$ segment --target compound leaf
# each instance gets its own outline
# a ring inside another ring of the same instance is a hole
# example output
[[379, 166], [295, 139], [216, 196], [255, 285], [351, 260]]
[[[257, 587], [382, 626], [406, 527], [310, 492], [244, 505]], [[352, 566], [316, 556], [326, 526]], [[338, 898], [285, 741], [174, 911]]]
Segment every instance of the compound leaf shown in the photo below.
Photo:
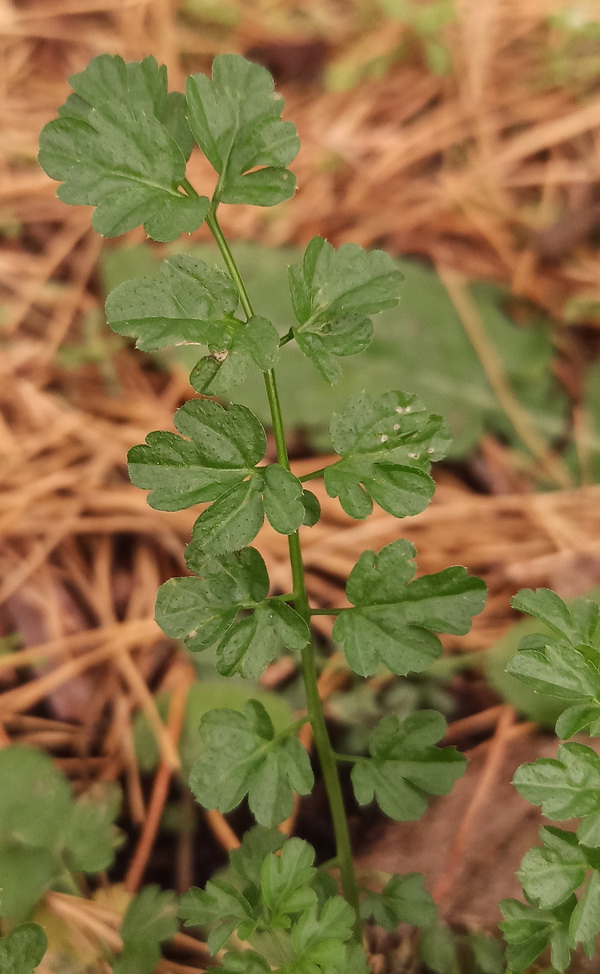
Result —
[[166, 68], [159, 66], [153, 57], [127, 64], [119, 56], [101, 55], [91, 61], [84, 71], [68, 79], [74, 91], [59, 111], [59, 117], [46, 125], [41, 133], [39, 163], [50, 177], [62, 182], [56, 194], [67, 204], [94, 204], [93, 227], [104, 236], [116, 236], [142, 225], [151, 238], [161, 241], [171, 241], [196, 229], [205, 217], [209, 202], [205, 197], [190, 198], [179, 188], [185, 178], [187, 139], [177, 113], [176, 103], [168, 99]]
[[557, 906], [569, 897], [582, 883], [586, 875], [587, 861], [575, 835], [552, 827], [547, 827], [540, 830], [543, 847], [534, 847], [525, 854], [518, 872], [519, 880], [529, 900], [535, 902], [542, 908], [552, 908]]
[[25, 923], [16, 927], [6, 937], [0, 937], [0, 970], [5, 974], [34, 974], [35, 969], [41, 962], [46, 951], [47, 945], [46, 935], [41, 926], [36, 923]]
[[334, 448], [343, 459], [327, 467], [325, 473], [325, 486], [330, 497], [339, 496], [341, 505], [350, 516], [360, 519], [369, 515], [372, 509], [371, 498], [385, 510], [399, 518], [421, 512], [431, 500], [435, 487], [429, 475], [430, 463], [443, 457], [449, 441], [445, 425], [440, 417], [429, 415], [417, 397], [400, 392], [388, 392], [378, 397], [362, 393], [353, 396], [342, 411], [333, 415], [330, 426]]
[[219, 268], [208, 265], [198, 258], [186, 255], [176, 255], [162, 262], [160, 276], [134, 278], [121, 284], [111, 292], [106, 301], [106, 316], [112, 330], [121, 335], [137, 337], [136, 346], [144, 351], [153, 351], [184, 344], [204, 344], [217, 349], [226, 348], [229, 340], [228, 328], [245, 327], [233, 317], [239, 302], [237, 290], [230, 276]]
[[356, 797], [360, 804], [367, 804], [375, 798], [386, 815], [398, 821], [418, 820], [427, 807], [426, 794], [442, 795], [449, 792], [455, 780], [465, 772], [466, 760], [454, 747], [440, 748], [434, 745], [445, 733], [446, 724], [443, 717], [437, 711], [420, 711], [402, 720], [395, 715], [384, 716], [373, 733], [369, 745], [371, 757], [367, 759], [358, 759], [352, 770], [352, 781]]
[[213, 201], [271, 206], [291, 197], [295, 190], [295, 177], [287, 168], [299, 150], [299, 141], [294, 124], [280, 120], [284, 102], [274, 91], [273, 79], [266, 69], [234, 53], [214, 57], [211, 80], [201, 73], [188, 78], [186, 89], [189, 125], [196, 140], [220, 177], [213, 197]]
[[229, 853], [230, 864], [243, 883], [259, 889], [261, 881], [261, 874], [264, 862], [269, 855], [280, 851], [284, 845], [288, 841], [282, 832], [276, 829], [269, 829], [256, 825], [245, 832], [240, 846]]
[[372, 917], [377, 924], [390, 931], [395, 930], [399, 923], [409, 923], [415, 926], [430, 927], [436, 922], [437, 910], [431, 895], [424, 889], [423, 875], [417, 872], [409, 874], [392, 876], [381, 893], [369, 892], [361, 902], [360, 910], [361, 918], [366, 920]]
[[393, 672], [399, 675], [425, 670], [441, 653], [441, 644], [432, 631], [463, 634], [469, 631], [472, 616], [482, 610], [485, 599], [485, 584], [481, 579], [470, 577], [463, 567], [453, 567], [412, 581], [415, 570], [413, 545], [404, 538], [385, 546], [378, 554], [372, 551], [363, 552], [349, 576], [346, 590], [349, 601], [356, 607], [342, 611], [338, 616], [333, 629], [333, 638], [342, 644], [348, 663], [355, 672], [363, 676], [372, 675], [382, 661]]
[[240, 924], [252, 920], [254, 915], [251, 905], [243, 894], [228, 882], [217, 878], [207, 883], [205, 890], [194, 887], [182, 896], [180, 901], [179, 914], [187, 926], [193, 926], [209, 924], [216, 924], [207, 940], [208, 949], [213, 954], [220, 950]]
[[[301, 650], [309, 639], [309, 630], [303, 619], [289, 606], [277, 599], [268, 599], [269, 579], [263, 557], [254, 548], [244, 548], [238, 552], [207, 558], [193, 541], [185, 552], [188, 566], [200, 577], [171, 578], [159, 588], [156, 606], [156, 620], [165, 633], [173, 638], [182, 639], [191, 651], [202, 651], [214, 645], [218, 646], [219, 670], [220, 674], [230, 676], [237, 672], [248, 678], [258, 677], [275, 656], [280, 642], [292, 650]], [[240, 610], [252, 612], [237, 623]]]
[[[255, 465], [262, 457], [266, 448], [266, 437], [263, 427], [252, 413], [244, 406], [233, 405], [227, 410], [215, 402], [204, 400], [193, 400], [184, 404], [175, 414], [174, 423], [182, 436], [161, 431], [148, 434], [145, 445], [136, 446], [129, 451], [128, 462], [131, 480], [136, 486], [152, 490], [147, 502], [159, 510], [180, 510], [197, 503], [213, 500], [224, 495], [231, 487], [239, 487], [245, 478], [253, 474]], [[242, 547], [243, 543], [233, 547]]]
[[211, 711], [203, 717], [199, 732], [203, 750], [201, 756], [192, 769], [190, 785], [199, 802], [206, 808], [217, 808], [223, 812], [231, 811], [248, 794], [250, 807], [258, 823], [273, 828], [291, 813], [294, 790], [301, 794], [308, 794], [314, 781], [307, 753], [295, 737], [275, 734], [272, 723], [263, 705], [254, 699], [246, 704], [243, 714], [227, 709]]
[[499, 904], [504, 920], [499, 925], [503, 932], [508, 945], [507, 956], [508, 967], [511, 974], [522, 974], [550, 944], [552, 967], [563, 973], [569, 963], [573, 944], [568, 932], [569, 919], [577, 901], [573, 896], [554, 910], [543, 910], [523, 904], [513, 899], [505, 899]]
[[530, 764], [523, 764], [517, 770], [514, 777], [514, 784], [521, 795], [530, 803], [540, 805], [546, 817], [563, 820], [575, 817], [581, 817], [600, 810], [600, 757], [588, 746], [572, 742], [560, 746], [557, 758], [541, 758]]
[[366, 252], [357, 244], [345, 244], [337, 250], [320, 237], [316, 237], [308, 244], [301, 264], [288, 270], [293, 309], [298, 323], [293, 329], [296, 340], [303, 353], [312, 360], [323, 378], [332, 383], [338, 381], [342, 373], [336, 357], [355, 354], [368, 347], [372, 340], [373, 326], [369, 316], [397, 305], [403, 276], [386, 253], [379, 251]]
[[579, 597], [569, 606], [553, 591], [541, 588], [536, 590], [523, 589], [510, 600], [513, 608], [536, 618], [574, 646], [581, 644], [594, 644], [597, 637], [600, 621], [600, 609], [596, 602]]
[[175, 893], [160, 890], [157, 885], [146, 886], [130, 903], [121, 926], [120, 932], [123, 942], [123, 951], [113, 963], [113, 974], [151, 974], [160, 958], [160, 943], [172, 937], [178, 929], [177, 913], [178, 905]]
[[284, 845], [280, 855], [270, 854], [265, 858], [261, 871], [261, 891], [263, 900], [273, 916], [290, 915], [302, 912], [312, 906], [317, 901], [316, 893], [310, 885], [316, 872], [313, 864], [316, 853], [308, 843], [298, 838], [291, 838]]

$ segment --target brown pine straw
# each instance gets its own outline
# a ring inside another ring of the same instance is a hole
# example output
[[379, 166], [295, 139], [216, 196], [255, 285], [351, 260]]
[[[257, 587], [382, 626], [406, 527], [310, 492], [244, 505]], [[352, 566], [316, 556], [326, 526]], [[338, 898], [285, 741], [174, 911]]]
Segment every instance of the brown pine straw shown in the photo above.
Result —
[[[175, 768], [162, 758], [157, 769], [142, 832], [125, 876], [125, 889], [133, 895], [138, 889], [149, 861], [158, 832], [168, 793], [172, 772], [180, 767], [179, 762]], [[189, 674], [174, 682], [170, 703], [166, 729], [175, 748], [179, 739], [184, 718], [186, 701], [190, 683]]]
[[456, 831], [446, 862], [445, 869], [436, 882], [432, 895], [443, 917], [451, 906], [453, 891], [464, 862], [466, 849], [470, 842], [478, 816], [489, 800], [489, 795], [497, 778], [506, 750], [509, 739], [509, 733], [514, 725], [515, 713], [511, 707], [505, 706], [499, 716], [494, 734], [489, 742], [485, 764], [471, 800]]

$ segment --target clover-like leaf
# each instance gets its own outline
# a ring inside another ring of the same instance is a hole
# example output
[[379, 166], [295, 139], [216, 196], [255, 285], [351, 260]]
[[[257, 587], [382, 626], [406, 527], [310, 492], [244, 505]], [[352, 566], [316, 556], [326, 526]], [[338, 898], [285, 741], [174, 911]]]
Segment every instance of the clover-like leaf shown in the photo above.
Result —
[[[255, 470], [251, 478], [228, 489], [217, 498], [210, 508], [201, 514], [194, 525], [192, 536], [207, 553], [219, 554], [239, 549], [252, 541], [262, 526], [265, 513], [273, 528], [280, 533], [289, 535], [299, 528], [305, 517], [305, 508], [302, 502], [302, 486], [292, 473], [276, 464], [272, 464]], [[273, 486], [280, 488], [277, 494]]]
[[366, 252], [357, 244], [345, 244], [337, 250], [320, 237], [316, 237], [308, 244], [301, 265], [288, 269], [293, 308], [298, 324], [294, 329], [294, 336], [303, 353], [312, 360], [323, 378], [332, 383], [338, 381], [342, 374], [337, 358], [358, 353], [368, 347], [372, 339], [373, 330], [370, 316], [397, 304], [403, 277], [388, 255], [381, 251]]
[[246, 705], [243, 714], [227, 709], [211, 711], [204, 716], [199, 731], [203, 753], [192, 769], [190, 785], [198, 801], [206, 808], [217, 808], [223, 812], [231, 811], [248, 794], [250, 808], [259, 824], [272, 827], [287, 818], [293, 807], [293, 791], [307, 795], [314, 781], [308, 755], [295, 736], [282, 734], [276, 737], [271, 720], [262, 704], [252, 699]]
[[[230, 676], [238, 672], [249, 678], [258, 678], [275, 656], [280, 643], [293, 650], [301, 650], [310, 638], [306, 622], [289, 606], [276, 598], [267, 598], [269, 587], [268, 573], [262, 556], [254, 548], [244, 548], [238, 552], [211, 558], [205, 557], [194, 541], [188, 547], [186, 557], [189, 567], [197, 573], [197, 577], [173, 578], [162, 585], [157, 595], [156, 620], [165, 633], [173, 638], [182, 639], [191, 651], [202, 651], [216, 644], [219, 673]], [[237, 622], [240, 611], [251, 613]]]
[[84, 71], [69, 78], [73, 92], [59, 111], [59, 117], [46, 125], [41, 133], [39, 163], [50, 177], [62, 182], [56, 194], [66, 203], [95, 205], [92, 224], [101, 235], [113, 237], [142, 225], [149, 236], [160, 241], [171, 241], [196, 229], [204, 219], [210, 202], [204, 197], [190, 197], [180, 188], [185, 178], [189, 138], [182, 121], [180, 100], [168, 95], [166, 68], [159, 66], [153, 57], [127, 64], [119, 56], [101, 55], [91, 61]]
[[220, 396], [228, 394], [231, 389], [243, 383], [253, 362], [262, 371], [268, 371], [275, 366], [279, 353], [279, 336], [273, 324], [266, 318], [255, 316], [244, 323], [232, 318], [220, 340], [213, 339], [210, 344], [211, 355], [201, 358], [191, 372], [190, 383], [198, 393], [208, 396]]
[[34, 974], [37, 965], [41, 963], [47, 947], [47, 937], [42, 927], [36, 923], [25, 923], [15, 927], [6, 937], [0, 937], [0, 969], [3, 974]]
[[600, 810], [600, 757], [588, 746], [573, 742], [569, 742], [560, 746], [557, 758], [541, 758], [532, 763], [520, 765], [514, 776], [514, 784], [521, 795], [528, 801], [541, 806], [543, 813], [546, 817], [563, 820], [575, 817], [581, 817]]
[[565, 639], [573, 646], [581, 644], [594, 645], [600, 635], [600, 609], [597, 603], [583, 598], [577, 598], [570, 607], [553, 591], [541, 588], [535, 591], [524, 589], [511, 599], [511, 605], [517, 610], [536, 618]]
[[431, 896], [424, 888], [423, 874], [418, 873], [392, 876], [381, 893], [369, 892], [362, 901], [360, 907], [361, 918], [366, 919], [373, 918], [376, 923], [388, 930], [393, 931], [402, 922], [416, 926], [429, 927], [435, 923], [437, 915], [436, 905]]
[[520, 591], [512, 600], [512, 606], [531, 615], [551, 629], [551, 634], [537, 634], [524, 639], [507, 667], [509, 673], [540, 692], [568, 700], [585, 701], [570, 708], [562, 715], [557, 724], [557, 735], [567, 737], [600, 721], [600, 633], [599, 628], [600, 610], [595, 602], [579, 598], [570, 607], [552, 591], [545, 589]]
[[261, 871], [261, 889], [262, 897], [272, 916], [293, 915], [304, 911], [316, 903], [317, 897], [314, 889], [310, 885], [316, 872], [313, 865], [315, 856], [314, 849], [306, 842], [298, 838], [292, 838], [285, 843], [280, 855], [270, 854], [265, 858]]
[[266, 69], [234, 53], [215, 56], [212, 68], [212, 81], [202, 74], [194, 75], [187, 80], [186, 96], [189, 109], [188, 120], [192, 133], [219, 177], [213, 200], [225, 203], [245, 203], [270, 207], [291, 197], [295, 190], [295, 177], [287, 168], [300, 149], [295, 125], [281, 120], [284, 100], [274, 92], [273, 78]]
[[509, 898], [501, 901], [500, 906], [504, 919], [499, 925], [508, 944], [507, 953], [508, 968], [511, 974], [522, 974], [549, 945], [551, 949], [551, 961], [554, 969], [563, 972], [570, 963], [571, 951], [574, 945], [568, 931], [569, 921], [577, 901], [573, 895], [556, 909], [539, 909]]
[[187, 926], [215, 924], [207, 940], [208, 948], [212, 955], [222, 948], [234, 931], [243, 923], [254, 921], [254, 911], [245, 896], [236, 888], [224, 880], [217, 878], [206, 884], [205, 890], [194, 887], [182, 896], [180, 901], [179, 914]]
[[443, 457], [449, 441], [445, 425], [440, 417], [430, 415], [415, 396], [399, 392], [387, 392], [377, 398], [361, 392], [350, 399], [342, 412], [333, 415], [330, 426], [333, 446], [343, 459], [326, 467], [324, 479], [329, 496], [339, 496], [341, 505], [350, 516], [361, 519], [372, 513], [372, 498], [385, 510], [397, 517], [413, 515], [423, 510], [432, 498], [435, 487], [429, 475], [430, 463]]
[[239, 299], [236, 287], [230, 276], [219, 268], [209, 266], [200, 259], [186, 255], [176, 255], [162, 262], [160, 276], [134, 278], [124, 282], [112, 291], [106, 301], [107, 320], [113, 331], [121, 335], [136, 336], [136, 347], [147, 352], [185, 344], [204, 345], [218, 349], [225, 348], [231, 339], [227, 329], [244, 328], [243, 324], [234, 318]]
[[245, 832], [240, 846], [228, 852], [231, 866], [244, 886], [250, 886], [258, 890], [261, 882], [261, 875], [264, 862], [269, 855], [280, 851], [287, 840], [283, 833], [276, 829], [268, 829], [260, 825], [256, 825]]
[[246, 478], [254, 473], [255, 465], [262, 457], [266, 448], [266, 437], [262, 425], [246, 407], [233, 405], [227, 410], [214, 401], [194, 400], [185, 403], [175, 414], [174, 423], [182, 436], [161, 431], [148, 434], [145, 445], [136, 446], [129, 451], [128, 460], [130, 477], [136, 486], [152, 490], [147, 502], [159, 510], [180, 510], [197, 503], [213, 500], [224, 494], [229, 488], [239, 486]]
[[169, 891], [162, 891], [155, 884], [146, 887], [131, 900], [122, 923], [120, 931], [123, 942], [123, 951], [113, 963], [113, 974], [151, 974], [161, 957], [160, 946], [161, 942], [171, 938], [176, 932], [178, 927], [177, 916], [178, 903], [175, 894]]
[[370, 738], [369, 748], [371, 757], [357, 759], [352, 770], [352, 781], [356, 797], [360, 804], [367, 804], [375, 798], [384, 813], [397, 821], [417, 820], [427, 808], [426, 794], [440, 795], [449, 793], [455, 780], [465, 772], [466, 760], [453, 746], [442, 748], [435, 746], [444, 734], [446, 726], [444, 718], [437, 711], [420, 711], [402, 720], [395, 715], [384, 716]]
[[426, 670], [441, 653], [441, 644], [432, 631], [463, 634], [469, 631], [472, 616], [481, 611], [485, 600], [485, 584], [481, 579], [469, 576], [463, 567], [453, 567], [412, 581], [415, 571], [415, 549], [409, 541], [400, 539], [387, 545], [377, 554], [371, 550], [363, 552], [350, 574], [346, 588], [348, 599], [356, 607], [344, 610], [338, 615], [333, 630], [333, 639], [342, 644], [349, 665], [358, 675], [367, 676], [375, 672], [381, 662], [398, 675]]
[[553, 827], [546, 827], [539, 831], [544, 846], [531, 848], [523, 858], [518, 873], [519, 880], [529, 900], [536, 903], [543, 908], [552, 908], [557, 906], [569, 897], [583, 882], [588, 865], [586, 857], [575, 835]]
[[349, 957], [347, 944], [352, 935], [354, 912], [347, 902], [339, 895], [326, 901], [321, 910], [316, 903], [302, 914], [292, 930], [292, 944], [296, 956], [290, 967], [291, 974], [300, 974], [305, 971], [327, 972], [333, 974], [342, 974], [359, 969], [364, 969], [364, 955], [356, 961]]

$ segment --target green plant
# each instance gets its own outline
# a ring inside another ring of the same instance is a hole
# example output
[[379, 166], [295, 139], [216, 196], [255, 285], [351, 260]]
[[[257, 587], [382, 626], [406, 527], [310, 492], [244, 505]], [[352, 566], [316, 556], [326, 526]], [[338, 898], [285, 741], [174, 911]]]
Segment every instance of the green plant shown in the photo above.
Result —
[[[600, 931], [600, 756], [588, 745], [570, 741], [560, 746], [557, 759], [539, 759], [518, 769], [514, 781], [519, 792], [533, 804], [540, 805], [545, 816], [560, 821], [581, 819], [576, 833], [549, 826], [540, 829], [541, 845], [526, 852], [518, 875], [529, 904], [507, 899], [501, 905], [505, 920], [501, 925], [508, 944], [508, 962], [512, 974], [521, 974], [550, 945], [552, 967], [561, 972], [568, 967], [573, 949], [580, 943], [590, 958], [595, 955], [597, 935]], [[569, 607], [551, 590], [542, 589], [521, 591], [511, 603], [546, 626], [546, 633], [526, 636], [507, 668], [511, 674], [543, 694], [555, 696], [568, 705], [556, 722], [556, 735], [564, 741], [583, 731], [600, 738], [600, 609], [596, 603], [580, 597]], [[579, 900], [574, 894], [583, 887]]]
[[[166, 259], [160, 276], [124, 281], [109, 295], [105, 309], [112, 328], [149, 352], [183, 344], [208, 346], [189, 379], [199, 397], [184, 404], [175, 415], [176, 432], [154, 432], [128, 455], [132, 482], [150, 491], [149, 504], [166, 511], [202, 504], [186, 554], [190, 575], [169, 580], [159, 590], [155, 615], [164, 631], [198, 653], [215, 647], [218, 674], [257, 679], [283, 646], [299, 654], [306, 695], [306, 715], [277, 730], [261, 699], [249, 698], [242, 709], [209, 709], [200, 722], [198, 754], [190, 774], [191, 788], [202, 805], [227, 813], [246, 798], [257, 823], [231, 855], [229, 872], [182, 897], [180, 914], [187, 923], [206, 927], [213, 955], [227, 947], [221, 967], [232, 974], [261, 974], [275, 968], [286, 974], [341, 974], [365, 971], [361, 919], [392, 929], [401, 921], [431, 928], [436, 909], [419, 875], [389, 876], [382, 891], [358, 887], [337, 765], [348, 763], [356, 799], [363, 805], [375, 799], [386, 814], [400, 821], [421, 817], [429, 796], [448, 793], [466, 762], [454, 747], [439, 747], [446, 723], [437, 711], [421, 710], [403, 719], [387, 713], [372, 732], [367, 756], [334, 753], [318, 693], [316, 657], [310, 631], [311, 617], [323, 611], [336, 617], [333, 634], [353, 672], [366, 677], [384, 666], [396, 674], [425, 671], [442, 651], [436, 632], [464, 634], [485, 602], [485, 584], [459, 566], [415, 579], [414, 547], [403, 538], [360, 556], [347, 581], [348, 608], [317, 609], [308, 604], [299, 531], [319, 521], [319, 504], [304, 484], [322, 476], [327, 491], [355, 519], [367, 518], [375, 502], [398, 518], [424, 510], [434, 491], [429, 464], [443, 456], [449, 440], [441, 417], [429, 414], [416, 396], [398, 391], [355, 395], [331, 418], [331, 439], [339, 460], [299, 479], [291, 472], [275, 372], [280, 352], [293, 341], [328, 383], [341, 378], [340, 358], [365, 350], [372, 338], [371, 316], [397, 304], [402, 276], [387, 255], [347, 244], [336, 250], [317, 236], [288, 276], [295, 323], [282, 336], [270, 320], [257, 315], [216, 215], [220, 204], [274, 205], [293, 196], [295, 180], [288, 168], [299, 147], [294, 125], [281, 120], [282, 105], [267, 71], [234, 54], [215, 58], [211, 82], [202, 74], [189, 78], [185, 95], [167, 92], [166, 72], [153, 58], [127, 65], [119, 57], [101, 56], [71, 80], [74, 92], [41, 134], [40, 163], [61, 185], [57, 193], [65, 202], [95, 205], [92, 222], [99, 232], [112, 237], [140, 225], [157, 241], [172, 241], [205, 222], [220, 249], [225, 271], [186, 254]], [[315, 851], [300, 838], [288, 838], [276, 829], [291, 813], [295, 796], [310, 793], [314, 779], [310, 760], [296, 733], [309, 722], [330, 806], [337, 851], [333, 862], [315, 867]], [[224, 396], [252, 368], [262, 371], [277, 459], [265, 463], [267, 440], [263, 426], [248, 407], [201, 398], [207, 394]], [[266, 518], [275, 531], [288, 536], [293, 591], [272, 595], [265, 562], [251, 544]], [[211, 198], [199, 195], [186, 178], [186, 165], [195, 141], [218, 174]], [[428, 966], [443, 971], [456, 969], [454, 945], [438, 933], [424, 939]], [[498, 957], [474, 940], [469, 949], [477, 970], [498, 970]]]

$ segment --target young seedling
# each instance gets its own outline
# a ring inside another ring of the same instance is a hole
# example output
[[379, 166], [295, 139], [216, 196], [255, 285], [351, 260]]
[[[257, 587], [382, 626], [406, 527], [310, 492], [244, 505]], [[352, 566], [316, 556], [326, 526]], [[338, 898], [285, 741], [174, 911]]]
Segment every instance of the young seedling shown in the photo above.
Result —
[[[403, 921], [426, 927], [435, 922], [435, 907], [420, 875], [390, 876], [382, 892], [358, 887], [337, 765], [348, 761], [355, 795], [361, 805], [375, 800], [387, 815], [400, 822], [421, 817], [429, 796], [446, 794], [464, 770], [465, 760], [453, 747], [439, 747], [446, 723], [436, 711], [420, 711], [403, 720], [386, 715], [372, 733], [368, 755], [336, 755], [330, 740], [319, 695], [311, 619], [318, 612], [336, 616], [333, 635], [350, 669], [364, 678], [384, 667], [399, 675], [424, 671], [442, 652], [437, 633], [465, 634], [485, 601], [485, 584], [458, 566], [417, 579], [414, 546], [402, 539], [360, 556], [346, 583], [350, 608], [316, 609], [308, 602], [300, 533], [320, 520], [319, 503], [304, 483], [322, 476], [326, 490], [352, 518], [366, 519], [375, 503], [397, 518], [422, 512], [435, 493], [429, 465], [443, 456], [448, 440], [446, 426], [413, 395], [400, 391], [354, 395], [330, 421], [331, 440], [339, 459], [300, 479], [291, 472], [277, 386], [277, 360], [293, 340], [328, 383], [341, 378], [341, 359], [364, 350], [372, 339], [372, 316], [397, 304], [403, 279], [388, 255], [347, 244], [336, 250], [319, 236], [310, 241], [300, 264], [289, 271], [290, 296], [296, 323], [285, 335], [254, 308], [218, 219], [219, 206], [235, 204], [274, 205], [292, 197], [296, 180], [288, 168], [300, 147], [294, 125], [281, 119], [283, 105], [266, 70], [237, 55], [220, 55], [213, 62], [211, 81], [201, 73], [188, 78], [186, 93], [168, 92], [166, 70], [151, 57], [134, 64], [106, 54], [71, 79], [73, 92], [41, 135], [40, 164], [60, 184], [58, 194], [66, 203], [94, 205], [93, 226], [104, 236], [116, 236], [141, 225], [153, 240], [170, 242], [206, 223], [219, 249], [224, 269], [183, 254], [164, 260], [161, 276], [129, 280], [110, 294], [105, 308], [110, 326], [148, 352], [183, 344], [207, 346], [189, 378], [197, 397], [184, 404], [173, 418], [177, 432], [153, 432], [128, 454], [132, 483], [149, 491], [149, 504], [170, 512], [203, 503], [186, 552], [189, 576], [168, 580], [158, 592], [156, 616], [162, 630], [196, 652], [216, 647], [217, 669], [222, 676], [260, 677], [282, 647], [299, 655], [306, 696], [306, 715], [277, 734], [263, 703], [250, 699], [243, 711], [216, 709], [206, 713], [199, 728], [201, 755], [192, 771], [190, 785], [200, 804], [227, 813], [246, 798], [257, 823], [230, 858], [230, 873], [182, 896], [180, 915], [187, 923], [206, 927], [212, 954], [230, 946], [221, 963], [230, 974], [261, 974], [274, 968], [286, 974], [358, 974], [366, 969], [360, 920], [373, 920], [391, 930]], [[329, 803], [336, 850], [334, 862], [318, 868], [311, 846], [276, 829], [291, 813], [295, 794], [307, 795], [314, 785], [311, 761], [296, 735], [309, 722]], [[249, 408], [205, 397], [226, 397], [251, 368], [263, 372], [277, 461], [266, 463], [266, 432]], [[274, 530], [288, 537], [292, 592], [273, 595], [263, 556], [251, 545], [266, 519]], [[186, 164], [197, 145], [217, 173], [214, 185], [200, 193], [187, 179]], [[598, 899], [596, 880], [576, 907], [580, 914]], [[507, 906], [507, 939], [520, 943], [521, 927], [516, 929]], [[587, 820], [586, 839], [597, 834], [597, 821]], [[512, 960], [514, 971], [523, 971], [522, 954]], [[594, 666], [579, 646], [582, 668]], [[569, 839], [560, 839], [561, 850], [575, 848]], [[552, 855], [560, 842], [552, 833]]]

